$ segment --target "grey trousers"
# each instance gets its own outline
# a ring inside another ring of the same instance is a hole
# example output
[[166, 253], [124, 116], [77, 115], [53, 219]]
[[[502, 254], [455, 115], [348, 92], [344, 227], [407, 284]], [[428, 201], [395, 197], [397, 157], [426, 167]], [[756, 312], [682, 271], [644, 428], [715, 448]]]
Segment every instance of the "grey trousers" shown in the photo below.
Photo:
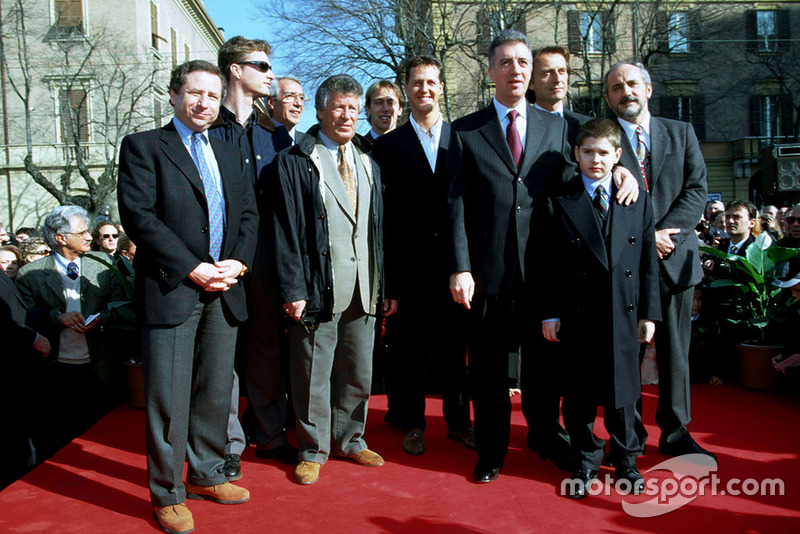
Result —
[[234, 358], [237, 328], [226, 319], [221, 300], [204, 294], [187, 321], [179, 326], [162, 327], [146, 326], [142, 329], [142, 343], [146, 396], [146, 442], [148, 477], [151, 501], [154, 506], [165, 506], [185, 502], [186, 494], [183, 478], [184, 462], [188, 460], [187, 482], [205, 486], [225, 483], [226, 479], [223, 472], [227, 420], [230, 406]]
[[335, 315], [331, 321], [322, 324], [310, 335], [301, 325], [293, 324], [290, 329], [291, 371], [292, 392], [297, 421], [296, 427], [300, 460], [325, 463], [331, 455], [350, 455], [359, 453], [368, 447], [363, 437], [365, 429], [372, 374], [372, 355], [375, 336], [376, 318], [365, 313], [356, 300], [344, 313]]

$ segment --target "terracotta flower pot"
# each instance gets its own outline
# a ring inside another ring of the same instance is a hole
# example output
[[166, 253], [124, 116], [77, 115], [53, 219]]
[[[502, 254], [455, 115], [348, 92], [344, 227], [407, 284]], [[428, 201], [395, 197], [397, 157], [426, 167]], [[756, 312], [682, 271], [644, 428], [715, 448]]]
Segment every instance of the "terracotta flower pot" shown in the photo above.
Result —
[[768, 391], [774, 391], [780, 388], [781, 381], [781, 376], [779, 372], [773, 368], [772, 358], [778, 354], [784, 348], [780, 346], [764, 346], [741, 343], [737, 345], [739, 352], [742, 376], [742, 385], [750, 388]]

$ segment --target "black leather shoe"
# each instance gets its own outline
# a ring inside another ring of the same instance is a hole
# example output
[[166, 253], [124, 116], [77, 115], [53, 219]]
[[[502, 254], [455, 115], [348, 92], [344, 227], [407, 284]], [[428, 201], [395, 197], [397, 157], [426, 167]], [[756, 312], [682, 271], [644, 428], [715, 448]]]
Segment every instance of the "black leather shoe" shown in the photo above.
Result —
[[255, 451], [255, 456], [260, 459], [271, 460], [276, 460], [282, 464], [295, 466], [298, 462], [298, 450], [288, 442], [273, 449], [262, 449], [257, 447]]
[[499, 467], [488, 467], [483, 465], [479, 462], [475, 467], [473, 471], [473, 481], [480, 483], [486, 483], [491, 482], [497, 479], [499, 475]]
[[644, 479], [636, 466], [631, 466], [624, 468], [615, 469], [615, 476], [616, 480], [627, 480], [630, 484], [630, 489], [629, 494], [638, 495], [644, 491], [645, 487]]
[[663, 435], [659, 442], [659, 452], [667, 456], [679, 456], [687, 454], [702, 454], [707, 455], [717, 461], [716, 455], [709, 451], [704, 449], [696, 443], [689, 433], [686, 432], [674, 442], [670, 442], [665, 439]]
[[239, 455], [231, 454], [226, 454], [223, 469], [223, 473], [229, 482], [238, 480], [242, 477], [242, 473], [240, 457]]
[[566, 496], [575, 499], [582, 499], [588, 497], [591, 481], [597, 478], [598, 471], [585, 468], [581, 468], [574, 472], [567, 484], [566, 490], [567, 490]]

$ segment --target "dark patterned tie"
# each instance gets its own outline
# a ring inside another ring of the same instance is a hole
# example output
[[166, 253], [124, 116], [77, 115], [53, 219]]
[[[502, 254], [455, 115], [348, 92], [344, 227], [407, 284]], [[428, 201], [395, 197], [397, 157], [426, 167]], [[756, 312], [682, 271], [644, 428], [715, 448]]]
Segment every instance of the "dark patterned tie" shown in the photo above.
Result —
[[191, 148], [197, 162], [198, 170], [203, 184], [209, 212], [209, 228], [210, 234], [209, 253], [215, 262], [219, 260], [224, 231], [223, 226], [223, 216], [221, 198], [210, 169], [208, 166], [202, 147], [203, 137], [203, 133], [192, 133]]
[[79, 271], [77, 266], [74, 262], [70, 262], [67, 266], [66, 273], [67, 271], [67, 275], [71, 280], [75, 280], [77, 279], [79, 275]]
[[507, 137], [507, 142], [508, 144], [517, 169], [519, 169], [522, 157], [522, 144], [520, 136], [515, 124], [515, 120], [519, 114], [516, 110], [511, 110], [508, 114], [509, 122], [506, 133]]
[[608, 216], [608, 211], [609, 207], [607, 199], [605, 197], [605, 191], [602, 185], [598, 185], [596, 189], [596, 195], [594, 199], [594, 205], [602, 219], [605, 220]]
[[354, 213], [356, 213], [357, 205], [357, 189], [352, 169], [348, 164], [345, 157], [346, 145], [339, 145], [338, 154], [338, 169], [346, 189], [348, 197], [351, 203]]
[[637, 126], [636, 130], [637, 146], [636, 151], [637, 159], [639, 160], [640, 168], [646, 190], [649, 191], [649, 183], [645, 168], [645, 164], [647, 151], [645, 142], [643, 136], [643, 130], [641, 126]]

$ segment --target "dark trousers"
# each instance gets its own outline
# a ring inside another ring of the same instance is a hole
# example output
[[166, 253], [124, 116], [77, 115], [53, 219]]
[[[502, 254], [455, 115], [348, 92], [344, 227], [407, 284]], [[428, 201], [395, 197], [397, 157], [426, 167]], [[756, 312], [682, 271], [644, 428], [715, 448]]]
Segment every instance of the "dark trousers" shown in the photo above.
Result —
[[[604, 454], [605, 441], [597, 437], [593, 431], [598, 406], [596, 402], [575, 396], [567, 395], [564, 402], [565, 408], [569, 413], [569, 417], [565, 422], [570, 436], [574, 451], [580, 456], [581, 468], [599, 470]], [[635, 466], [635, 461], [639, 446], [638, 439], [634, 428], [635, 416], [634, 402], [616, 409], [612, 404], [604, 406], [604, 424], [610, 436], [609, 458], [613, 460], [615, 467], [619, 469]]]
[[480, 465], [485, 468], [501, 467], [508, 450], [511, 406], [508, 388], [508, 353], [517, 352], [519, 345], [519, 319], [514, 298], [501, 296], [475, 296], [470, 313], [468, 338], [470, 395], [473, 402], [475, 418], [475, 433]]
[[237, 327], [227, 318], [221, 299], [217, 294], [203, 293], [188, 320], [181, 325], [164, 327], [144, 326], [142, 330], [143, 342], [143, 358], [146, 394], [146, 440], [148, 475], [151, 501], [154, 506], [164, 506], [185, 502], [186, 494], [183, 478], [184, 461], [188, 460], [187, 482], [203, 486], [222, 484], [227, 480], [222, 472], [226, 439], [226, 430], [230, 404]]
[[405, 298], [396, 314], [387, 318], [385, 339], [387, 362], [387, 372], [386, 381], [389, 406], [387, 421], [398, 426], [405, 432], [414, 428], [425, 429], [425, 400], [426, 386], [433, 376], [436, 389], [443, 393], [443, 414], [449, 431], [459, 432], [471, 428], [467, 379], [465, 321], [466, 309], [453, 302], [448, 292], [437, 301], [429, 298], [431, 294]]

